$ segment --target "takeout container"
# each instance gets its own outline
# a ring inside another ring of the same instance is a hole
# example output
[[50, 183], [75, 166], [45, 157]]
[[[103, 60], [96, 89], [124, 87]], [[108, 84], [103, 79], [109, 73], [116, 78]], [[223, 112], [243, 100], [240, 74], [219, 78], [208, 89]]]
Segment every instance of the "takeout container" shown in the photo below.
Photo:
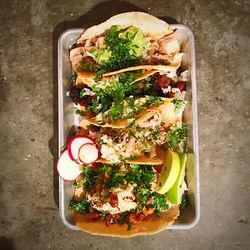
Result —
[[[186, 99], [188, 103], [184, 112], [184, 121], [188, 126], [187, 142], [188, 150], [188, 157], [186, 169], [186, 177], [188, 189], [188, 193], [191, 203], [191, 208], [184, 209], [175, 223], [166, 229], [189, 229], [193, 227], [198, 223], [200, 215], [199, 162], [198, 128], [197, 98], [196, 89], [196, 69], [195, 52], [194, 37], [192, 32], [188, 27], [179, 24], [171, 25], [172, 29], [177, 29], [177, 38], [181, 41], [182, 49], [184, 55], [182, 65], [182, 69], [188, 69], [190, 73], [187, 85], [187, 90]], [[75, 43], [77, 39], [84, 30], [82, 29], [70, 29], [63, 32], [58, 41], [58, 119], [59, 147], [58, 151], [60, 156], [61, 147], [66, 144], [66, 139], [73, 125], [78, 126], [79, 122], [79, 118], [73, 110], [75, 107], [67, 93], [69, 90], [69, 80], [72, 75], [72, 71], [71, 64], [69, 60], [69, 48]], [[68, 209], [69, 203], [73, 195], [73, 182], [69, 182], [65, 181], [59, 177], [59, 211], [62, 222], [67, 227], [73, 230], [79, 230], [75, 225], [71, 214]]]

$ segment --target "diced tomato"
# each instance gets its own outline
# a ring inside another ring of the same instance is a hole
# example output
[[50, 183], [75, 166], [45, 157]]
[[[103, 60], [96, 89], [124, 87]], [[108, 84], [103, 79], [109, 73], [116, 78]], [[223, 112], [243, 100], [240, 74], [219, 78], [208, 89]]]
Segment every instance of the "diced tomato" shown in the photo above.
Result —
[[157, 81], [157, 82], [159, 86], [159, 87], [163, 88], [167, 88], [170, 84], [171, 82], [171, 78], [167, 77], [169, 76], [163, 75], [159, 77]]
[[185, 91], [186, 87], [186, 83], [182, 81], [177, 82], [174, 86], [174, 87], [179, 89], [181, 91]]
[[142, 222], [145, 217], [146, 216], [142, 213], [138, 213], [134, 212], [135, 213], [131, 213], [128, 217], [129, 222], [133, 224], [138, 224]]
[[147, 200], [147, 204], [152, 204], [153, 198], [151, 197]]
[[118, 198], [117, 194], [115, 194], [111, 193], [109, 197], [109, 202], [112, 207], [117, 207], [118, 205]]

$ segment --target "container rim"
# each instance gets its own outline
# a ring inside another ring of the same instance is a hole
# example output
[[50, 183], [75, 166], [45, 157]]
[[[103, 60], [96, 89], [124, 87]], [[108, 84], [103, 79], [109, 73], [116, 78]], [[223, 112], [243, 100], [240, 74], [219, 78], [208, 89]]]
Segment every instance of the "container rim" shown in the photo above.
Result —
[[[190, 40], [191, 47], [190, 54], [192, 63], [191, 72], [192, 96], [193, 129], [192, 134], [193, 134], [194, 156], [195, 188], [195, 216], [192, 222], [187, 224], [174, 224], [166, 228], [172, 230], [184, 230], [191, 229], [197, 225], [200, 219], [200, 186], [199, 163], [199, 150], [198, 127], [197, 87], [196, 78], [196, 70], [195, 47], [195, 41], [193, 32], [185, 25], [181, 24], [170, 24], [171, 27], [183, 30], [186, 32]], [[59, 140], [58, 147], [58, 158], [60, 155], [60, 148], [64, 140], [64, 132], [60, 124], [63, 124], [64, 119], [63, 108], [63, 100], [61, 97], [63, 96], [62, 79], [63, 74], [62, 67], [63, 42], [66, 36], [67, 36], [71, 33], [79, 33], [83, 32], [84, 28], [71, 28], [66, 30], [62, 33], [58, 39], [58, 54], [57, 52], [58, 60], [58, 124], [58, 136]], [[61, 220], [66, 227], [72, 230], [79, 230], [79, 228], [71, 224], [67, 221], [65, 217], [64, 196], [64, 180], [59, 177], [59, 212]]]

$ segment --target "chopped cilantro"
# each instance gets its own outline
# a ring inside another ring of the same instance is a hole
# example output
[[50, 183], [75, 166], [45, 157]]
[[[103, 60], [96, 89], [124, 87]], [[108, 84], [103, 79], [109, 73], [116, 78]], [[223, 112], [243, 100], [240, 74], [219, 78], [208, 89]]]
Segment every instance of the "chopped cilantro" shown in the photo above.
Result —
[[138, 186], [145, 188], [150, 188], [150, 184], [152, 181], [154, 177], [154, 174], [152, 170], [152, 166], [148, 165], [142, 165], [132, 164], [130, 165], [131, 169], [128, 173], [124, 178], [124, 180], [128, 182], [128, 183], [140, 185]]
[[167, 198], [166, 200], [166, 195], [156, 193], [155, 195], [154, 193], [152, 204], [155, 209], [161, 212], [166, 210], [168, 209]]
[[92, 99], [92, 101], [90, 105], [88, 105], [88, 109], [95, 114], [96, 114], [100, 113], [102, 108], [102, 104], [100, 103], [99, 103], [98, 99]]
[[169, 131], [167, 133], [166, 137], [169, 144], [172, 149], [175, 149], [178, 145], [182, 147], [182, 148], [184, 147], [184, 143], [186, 139], [186, 125], [184, 124], [183, 123], [182, 127], [171, 127]]
[[114, 106], [113, 105], [109, 111], [109, 115], [111, 118], [111, 120], [114, 120], [118, 118], [123, 113], [124, 103], [116, 103]]
[[156, 126], [154, 130], [151, 132], [153, 133], [151, 133], [154, 140], [158, 140], [160, 137], [160, 126]]
[[90, 202], [86, 199], [83, 199], [83, 200], [79, 202], [72, 200], [71, 201], [69, 205], [69, 210], [78, 212], [79, 213], [88, 213], [89, 211]]
[[184, 208], [182, 209], [186, 208], [190, 208], [191, 206], [190, 200], [189, 199], [187, 193], [184, 193], [182, 196], [181, 204], [181, 208]]
[[123, 224], [127, 221], [127, 219], [128, 215], [133, 211], [124, 211], [126, 212], [122, 212], [119, 221], [118, 219], [118, 224], [122, 225]]
[[150, 106], [154, 106], [152, 105], [158, 106], [164, 103], [164, 101], [159, 97], [150, 96], [146, 96], [146, 101], [138, 105], [135, 104], [135, 99], [132, 107], [132, 102], [130, 102], [129, 106], [131, 105], [132, 112], [131, 110], [127, 116], [126, 114], [126, 118], [134, 118], [137, 113], [143, 110], [148, 108]]
[[173, 103], [175, 104], [175, 110], [174, 110], [176, 114], [179, 114], [183, 110], [186, 103], [186, 102], [185, 100], [173, 99], [172, 102]]
[[86, 183], [86, 190], [90, 190], [93, 186], [95, 182], [94, 176], [95, 178], [95, 172], [93, 171], [88, 167], [84, 166], [82, 169], [83, 177], [83, 183]]
[[111, 56], [106, 60], [101, 61], [101, 65], [97, 69], [96, 73], [100, 76], [103, 72], [116, 70], [118, 69], [125, 68], [131, 66], [133, 66], [139, 63], [139, 59], [135, 53], [131, 53], [131, 45], [134, 39], [134, 37], [128, 36], [123, 36], [119, 35], [121, 32], [118, 25], [113, 25], [107, 32], [105, 36], [105, 45], [106, 43], [108, 49], [111, 53]]
[[127, 232], [128, 231], [131, 229], [132, 225], [132, 223], [130, 222], [128, 222]]

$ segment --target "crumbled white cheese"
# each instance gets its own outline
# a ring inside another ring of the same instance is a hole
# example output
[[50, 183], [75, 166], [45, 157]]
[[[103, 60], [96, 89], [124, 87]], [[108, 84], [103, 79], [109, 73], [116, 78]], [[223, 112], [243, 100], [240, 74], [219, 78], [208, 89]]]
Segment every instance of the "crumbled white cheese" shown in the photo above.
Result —
[[178, 91], [175, 93], [175, 97], [179, 100], [184, 100], [185, 98], [186, 92], [185, 91], [179, 92], [181, 91]]
[[189, 72], [190, 71], [186, 70], [184, 71], [180, 74], [179, 79], [181, 81], [188, 81], [189, 76]]
[[168, 88], [161, 88], [164, 94], [170, 93], [172, 88], [171, 87], [171, 86], [166, 87]]
[[174, 93], [179, 92], [181, 92], [179, 88], [172, 88], [172, 92]]
[[84, 92], [82, 90], [81, 95], [84, 96], [95, 96], [95, 93], [91, 91], [91, 90], [87, 88], [83, 88]]
[[116, 163], [120, 161], [119, 159], [119, 155], [116, 152], [113, 146], [107, 145], [105, 145], [105, 144], [101, 146], [101, 150], [102, 158], [105, 159], [109, 160], [112, 163]]

